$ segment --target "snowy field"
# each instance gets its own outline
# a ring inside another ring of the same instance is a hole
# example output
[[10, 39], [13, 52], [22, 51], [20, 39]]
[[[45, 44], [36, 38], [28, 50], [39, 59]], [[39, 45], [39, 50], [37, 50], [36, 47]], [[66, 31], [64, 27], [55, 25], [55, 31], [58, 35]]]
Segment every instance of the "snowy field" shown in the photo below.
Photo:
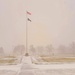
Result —
[[17, 73], [17, 72], [9, 70], [0, 70], [0, 75], [71, 75], [75, 75], [75, 69], [61, 69], [57, 70], [24, 70], [22, 71], [18, 74]]
[[35, 72], [38, 74], [36, 75], [75, 75], [75, 69], [60, 69], [56, 70], [40, 70], [39, 72]]
[[0, 70], [0, 75], [17, 75], [17, 72], [9, 70]]
[[[72, 63], [62, 63], [54, 64], [56, 63], [50, 64], [45, 64], [47, 65], [43, 64], [35, 64], [29, 63], [30, 61], [30, 57], [24, 57], [23, 63], [22, 61], [20, 64], [16, 65], [3, 65], [5, 66], [1, 65], [3, 66], [0, 65], [0, 75], [75, 75], [75, 63], [74, 62]], [[26, 62], [27, 62], [27, 63], [26, 64]], [[44, 63], [44, 62], [43, 61], [43, 63]]]
[[[23, 64], [23, 65], [17, 66], [16, 67], [14, 66], [13, 65], [11, 66], [10, 67], [8, 66], [6, 67], [6, 66], [4, 66], [2, 67], [0, 66], [0, 75], [75, 75], [75, 64], [70, 64], [70, 66], [68, 65], [63, 64], [63, 65], [61, 64], [59, 65], [59, 64], [58, 65], [57, 64], [54, 65], [54, 64], [52, 64], [49, 66], [49, 65], [39, 65], [39, 68], [33, 68], [34, 67], [28, 64]], [[45, 66], [47, 66], [46, 68]], [[61, 65], [62, 65], [62, 66]], [[3, 68], [3, 69], [2, 69]], [[5, 69], [6, 68], [6, 69]], [[20, 69], [19, 69], [20, 68]]]

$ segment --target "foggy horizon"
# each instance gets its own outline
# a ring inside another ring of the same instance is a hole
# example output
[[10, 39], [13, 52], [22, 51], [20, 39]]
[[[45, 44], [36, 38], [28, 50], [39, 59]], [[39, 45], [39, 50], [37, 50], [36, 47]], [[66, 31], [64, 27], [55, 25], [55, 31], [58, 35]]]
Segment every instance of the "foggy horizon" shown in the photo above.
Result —
[[3, 47], [6, 52], [12, 52], [9, 50], [12, 50], [15, 46], [20, 44], [25, 45], [26, 43], [26, 29], [25, 31], [26, 27], [26, 11], [28, 11], [32, 13], [30, 14], [32, 15], [28, 16], [32, 21], [33, 22], [28, 22], [28, 45], [32, 45], [33, 44], [35, 46], [39, 46], [37, 45], [43, 46], [47, 46], [45, 45], [51, 44], [55, 47], [58, 47], [60, 45], [64, 45], [68, 46], [70, 43], [75, 42], [75, 20], [74, 22], [75, 16], [75, 2], [74, 0], [70, 1], [72, 0], [62, 0], [64, 1], [56, 0], [58, 1], [54, 0], [34, 0], [30, 1], [26, 0], [0, 0], [0, 47]]

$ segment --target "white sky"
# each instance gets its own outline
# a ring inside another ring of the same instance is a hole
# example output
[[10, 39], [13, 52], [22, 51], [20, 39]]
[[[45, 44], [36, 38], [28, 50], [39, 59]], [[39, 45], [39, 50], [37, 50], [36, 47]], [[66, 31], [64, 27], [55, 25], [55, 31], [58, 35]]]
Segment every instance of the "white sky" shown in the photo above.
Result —
[[74, 22], [75, 18], [75, 0], [0, 0], [0, 46], [3, 46], [6, 51], [9, 50], [9, 51], [16, 45], [21, 44], [25, 44], [25, 34], [26, 18], [26, 10], [30, 11], [32, 14], [32, 15], [28, 17], [32, 20], [32, 22], [28, 22], [28, 31], [29, 29], [28, 36], [29, 36], [28, 41], [29, 45], [32, 44], [36, 46], [38, 45], [42, 45], [53, 44], [55, 46], [57, 46], [61, 44], [65, 44], [66, 45], [74, 41], [75, 41], [75, 20]]

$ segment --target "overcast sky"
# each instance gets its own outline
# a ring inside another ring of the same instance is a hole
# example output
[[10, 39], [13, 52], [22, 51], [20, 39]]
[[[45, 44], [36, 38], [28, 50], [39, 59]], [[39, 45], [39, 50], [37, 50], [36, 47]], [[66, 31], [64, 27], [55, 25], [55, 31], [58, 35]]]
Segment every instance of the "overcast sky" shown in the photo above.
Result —
[[28, 22], [28, 37], [29, 35], [28, 41], [29, 45], [32, 44], [36, 46], [39, 45], [44, 45], [44, 46], [48, 44], [53, 44], [55, 46], [59, 46], [61, 44], [67, 45], [72, 42], [75, 41], [75, 0], [0, 0], [0, 46], [3, 46], [6, 51], [9, 50], [9, 51], [13, 49], [14, 46], [20, 44], [24, 44], [25, 46], [25, 35], [26, 19], [26, 10], [32, 13], [32, 15], [31, 16], [27, 16], [32, 20], [32, 22]]

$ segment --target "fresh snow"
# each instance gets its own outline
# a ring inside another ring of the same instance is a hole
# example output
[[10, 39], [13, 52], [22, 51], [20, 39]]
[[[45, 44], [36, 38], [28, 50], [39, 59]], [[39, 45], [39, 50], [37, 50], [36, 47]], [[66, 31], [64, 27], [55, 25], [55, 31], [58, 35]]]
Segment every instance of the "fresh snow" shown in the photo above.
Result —
[[23, 57], [22, 62], [20, 64], [14, 65], [0, 66], [0, 75], [75, 75], [75, 63], [65, 63], [61, 64], [63, 63], [59, 64], [46, 64], [48, 65], [41, 64], [43, 65], [39, 64], [33, 64], [31, 60], [31, 57], [29, 56], [25, 57]]

